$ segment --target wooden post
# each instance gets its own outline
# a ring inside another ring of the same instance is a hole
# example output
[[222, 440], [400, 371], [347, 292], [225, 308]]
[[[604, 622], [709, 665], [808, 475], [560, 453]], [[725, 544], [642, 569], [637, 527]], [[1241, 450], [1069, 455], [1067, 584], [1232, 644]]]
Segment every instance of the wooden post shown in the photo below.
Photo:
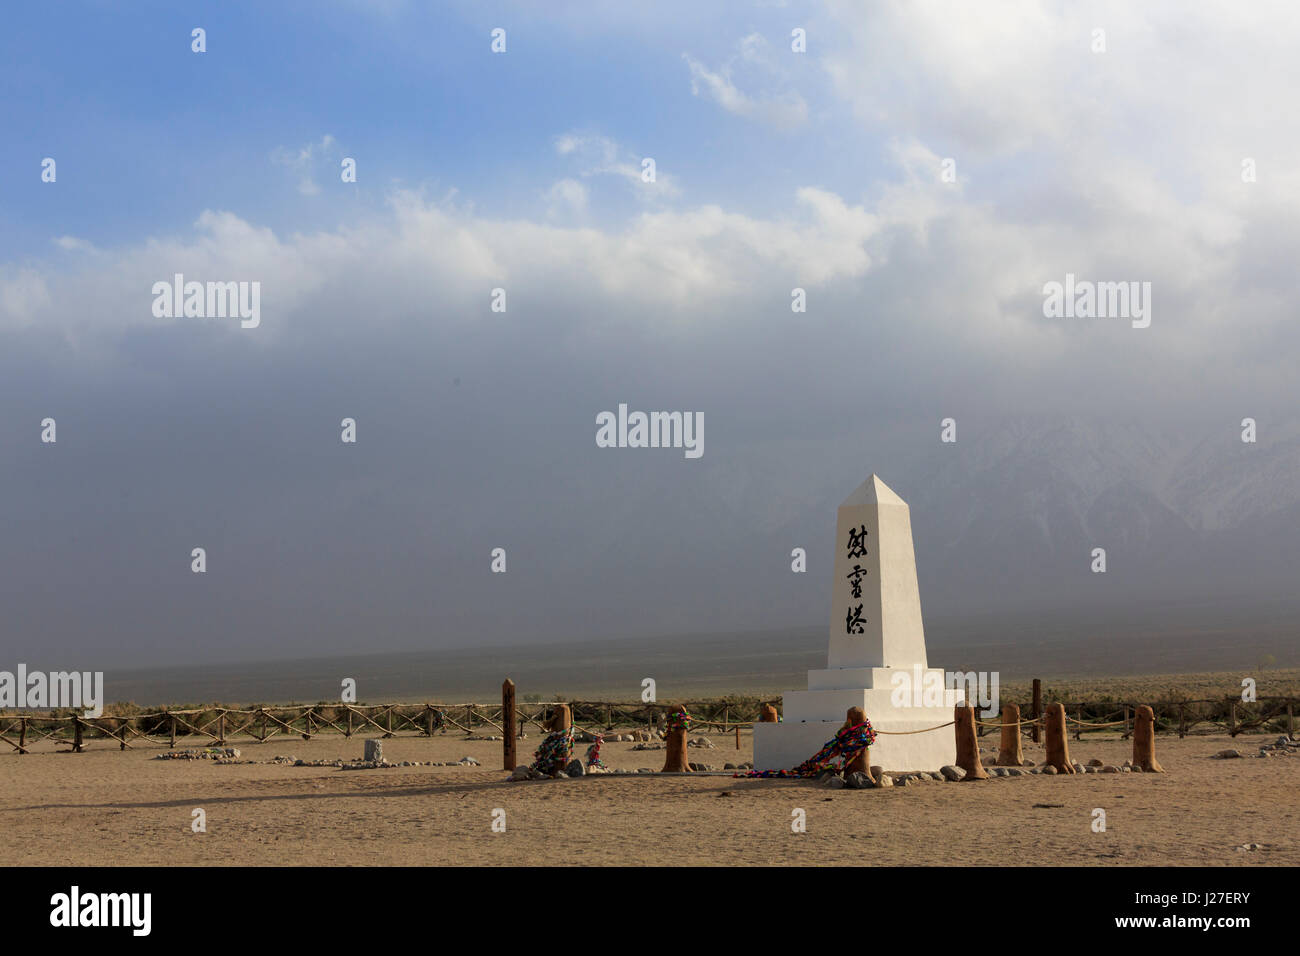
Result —
[[572, 725], [572, 710], [568, 704], [557, 703], [552, 710], [550, 719], [544, 728], [550, 732], [560, 732], [568, 730]]
[[[869, 747], [858, 753], [843, 766], [843, 776], [847, 779], [850, 774], [857, 772], [865, 774], [872, 782], [876, 782], [871, 773], [870, 764]], [[863, 708], [854, 706], [847, 709], [846, 721], [839, 730], [843, 731], [867, 721]]]
[[387, 716], [386, 723], [387, 729], [385, 734], [385, 738], [392, 736], [392, 705], [387, 706]]
[[738, 724], [734, 729], [735, 731], [735, 749], [741, 749], [740, 734], [740, 728]]
[[969, 704], [964, 703], [955, 706], [956, 765], [966, 771], [963, 780], [986, 780], [989, 776], [981, 764], [975, 726], [974, 710]]
[[221, 745], [225, 745], [225, 711], [222, 709], [219, 713], [218, 722], [218, 737], [217, 744]]
[[1141, 768], [1144, 772], [1163, 773], [1163, 769], [1154, 756], [1154, 713], [1149, 705], [1142, 705], [1137, 708], [1133, 741], [1133, 764]]
[[[261, 742], [265, 742], [267, 738], [267, 716], [264, 708], [259, 708], [261, 728]], [[349, 719], [350, 717], [350, 710], [349, 712]]]
[[431, 705], [426, 704], [426, 736], [431, 738], [433, 734], [434, 711]]
[[1072, 774], [1076, 773], [1069, 756], [1065, 709], [1062, 703], [1054, 703], [1047, 708], [1046, 718], [1045, 739], [1046, 758], [1043, 766], [1053, 766], [1060, 774]]
[[466, 709], [466, 723], [467, 733], [472, 733], [473, 723], [473, 704], [467, 704]]
[[79, 753], [83, 752], [83, 739], [82, 720], [80, 716], [74, 715], [73, 719], [74, 727], [74, 752]]
[[19, 754], [26, 754], [25, 741], [27, 726], [27, 718], [20, 718], [19, 752]]
[[999, 753], [995, 765], [1000, 766], [1018, 767], [1023, 765], [1023, 754], [1021, 744], [1021, 736], [1019, 723], [1020, 717], [1020, 711], [1018, 705], [1008, 704], [1002, 708], [1002, 723]]
[[1230, 704], [1229, 725], [1229, 730], [1230, 736], [1235, 737], [1238, 732], [1236, 728], [1237, 722], [1237, 710], [1236, 703], [1234, 702]]
[[1180, 702], [1179, 707], [1179, 735], [1180, 739], [1184, 737], [1186, 728], [1185, 721], [1185, 705]]
[[1083, 709], [1081, 705], [1076, 708], [1076, 720], [1079, 722], [1076, 724], [1075, 739], [1078, 741], [1082, 739], [1081, 735], [1083, 728]]
[[661, 772], [691, 772], [687, 758], [687, 728], [683, 725], [673, 729], [668, 729], [666, 739], [666, 757], [664, 766]]
[[1041, 718], [1043, 713], [1042, 708], [1042, 688], [1040, 679], [1033, 679], [1032, 690], [1032, 715], [1035, 721], [1033, 725], [1033, 741], [1037, 743], [1041, 742]]
[[1129, 737], [1131, 733], [1130, 720], [1130, 712], [1128, 704], [1124, 704], [1123, 708], [1124, 730], [1123, 738]]
[[351, 707], [347, 707], [347, 713], [346, 730], [345, 737], [350, 739], [353, 729], [353, 713]]
[[1294, 737], [1294, 723], [1293, 704], [1288, 701], [1287, 708], [1287, 716], [1288, 736]]
[[176, 719], [174, 715], [169, 715], [170, 719], [170, 748], [174, 749], [176, 745]]
[[512, 771], [516, 769], [517, 761], [516, 716], [516, 694], [514, 681], [506, 679], [502, 686], [503, 770]]

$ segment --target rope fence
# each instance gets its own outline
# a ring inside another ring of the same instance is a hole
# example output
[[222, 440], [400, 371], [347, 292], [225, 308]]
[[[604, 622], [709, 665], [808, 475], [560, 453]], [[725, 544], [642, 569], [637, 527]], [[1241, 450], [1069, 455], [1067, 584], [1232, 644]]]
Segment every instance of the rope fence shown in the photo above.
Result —
[[[137, 744], [165, 742], [174, 749], [178, 738], [221, 745], [237, 737], [264, 743], [279, 736], [307, 739], [332, 732], [349, 738], [358, 733], [388, 738], [404, 734], [428, 737], [456, 732], [471, 736], [491, 731], [505, 736], [503, 706], [469, 702], [450, 704], [314, 704], [254, 707], [250, 709], [215, 706], [87, 717], [78, 712], [0, 713], [0, 739], [18, 754], [27, 754], [33, 744], [45, 741], [82, 753], [87, 739], [114, 741], [123, 752]], [[561, 701], [519, 701], [515, 724], [521, 735], [530, 725], [542, 732], [552, 707], [564, 702], [572, 711], [574, 729], [588, 735], [603, 734], [622, 727], [658, 731], [669, 713], [684, 705], [692, 713], [694, 728], [728, 733], [758, 723], [762, 705], [781, 701], [777, 696], [716, 698], [668, 702]], [[1231, 698], [1152, 702], [1157, 733], [1189, 734], [1294, 733], [1294, 711], [1300, 697], [1263, 696], [1250, 703]], [[1123, 727], [1123, 738], [1130, 737], [1137, 703], [1066, 701], [1062, 702], [1077, 740], [1085, 733]], [[1037, 729], [1042, 712], [1015, 722], [1022, 731]], [[975, 720], [977, 734], [1004, 727], [1002, 721]], [[952, 727], [952, 721], [930, 728], [905, 732], [875, 731], [879, 734], [909, 735]], [[1021, 709], [1033, 709], [1026, 701]]]

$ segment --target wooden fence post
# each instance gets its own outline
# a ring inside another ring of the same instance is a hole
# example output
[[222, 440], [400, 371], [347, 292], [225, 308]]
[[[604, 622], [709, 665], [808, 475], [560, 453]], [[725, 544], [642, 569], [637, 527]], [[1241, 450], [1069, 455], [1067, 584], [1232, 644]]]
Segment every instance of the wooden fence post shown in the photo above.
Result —
[[19, 754], [26, 754], [25, 741], [27, 726], [27, 718], [23, 717], [20, 721], [19, 750]]
[[956, 749], [956, 765], [966, 772], [963, 781], [984, 780], [989, 776], [982, 766], [980, 758], [975, 727], [974, 709], [967, 703], [955, 705], [955, 724], [954, 729]]
[[73, 719], [74, 727], [74, 752], [79, 753], [83, 752], [83, 741], [82, 720], [80, 716], [74, 715]]
[[1293, 703], [1288, 702], [1287, 707], [1287, 718], [1288, 736], [1294, 737], [1294, 724]]
[[218, 736], [217, 745], [223, 745], [226, 743], [225, 738], [225, 712], [224, 709], [219, 712], [218, 723]]
[[350, 706], [347, 709], [347, 716], [345, 737], [350, 739], [353, 729], [353, 712]]
[[1044, 766], [1053, 766], [1060, 774], [1072, 774], [1076, 773], [1069, 756], [1066, 714], [1063, 704], [1055, 703], [1049, 706], [1046, 717], [1045, 743], [1046, 755]]
[[[692, 771], [689, 765], [687, 750], [687, 735], [688, 731], [684, 720], [678, 722], [676, 727], [670, 727], [666, 734], [666, 757], [664, 766], [661, 772], [683, 773]], [[685, 710], [684, 705], [678, 708], [677, 713], [684, 714]]]
[[1156, 759], [1154, 754], [1155, 724], [1153, 709], [1145, 704], [1137, 708], [1133, 741], [1133, 764], [1145, 772], [1154, 773], [1164, 773], [1163, 768]]
[[1236, 703], [1234, 702], [1230, 704], [1229, 721], [1229, 730], [1230, 736], [1235, 737], [1237, 734], [1236, 724], [1237, 726], [1237, 710]]
[[1131, 733], [1130, 722], [1130, 713], [1129, 706], [1126, 702], [1123, 707], [1124, 731], [1122, 740], [1129, 737]]
[[1020, 717], [1019, 705], [1007, 704], [1002, 707], [1002, 724], [999, 753], [996, 762], [996, 766], [1013, 767], [1023, 766], [1023, 754], [1021, 744], [1021, 736], [1019, 723]]
[[1033, 679], [1032, 702], [1032, 714], [1035, 721], [1033, 725], [1033, 741], [1038, 744], [1041, 740], [1042, 695], [1041, 679]]
[[392, 705], [389, 705], [386, 710], [387, 715], [386, 722], [387, 729], [384, 737], [390, 737], [393, 735], [392, 730]]
[[1180, 739], [1185, 737], [1186, 728], [1185, 717], [1185, 705], [1180, 702], [1179, 707], [1179, 735]]
[[1083, 728], [1083, 711], [1082, 704], [1076, 708], [1077, 715], [1075, 720], [1077, 720], [1075, 734], [1075, 739], [1078, 741], [1082, 739], [1081, 735]]
[[516, 714], [516, 695], [514, 682], [507, 678], [502, 686], [503, 770], [512, 771], [516, 769], [517, 761]]
[[169, 715], [170, 721], [170, 748], [174, 749], [176, 745], [176, 719], [174, 715]]
[[734, 729], [735, 733], [735, 749], [741, 749], [740, 734], [740, 726], [736, 725]]

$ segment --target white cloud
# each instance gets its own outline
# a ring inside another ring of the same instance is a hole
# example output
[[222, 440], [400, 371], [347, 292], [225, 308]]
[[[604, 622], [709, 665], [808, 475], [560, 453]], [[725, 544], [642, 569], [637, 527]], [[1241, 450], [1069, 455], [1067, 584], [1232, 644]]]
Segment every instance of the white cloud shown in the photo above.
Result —
[[[879, 229], [875, 215], [822, 189], [799, 189], [787, 218], [761, 219], [709, 206], [677, 211], [648, 212], [632, 219], [624, 229], [607, 231], [483, 217], [449, 202], [432, 202], [411, 191], [394, 194], [385, 214], [333, 231], [283, 236], [226, 211], [203, 211], [188, 235], [158, 238], [108, 251], [75, 271], [48, 264], [0, 272], [0, 320], [7, 327], [38, 321], [50, 327], [112, 337], [124, 328], [173, 325], [178, 320], [153, 318], [151, 286], [179, 272], [192, 280], [261, 281], [264, 320], [256, 335], [267, 341], [349, 309], [341, 302], [383, 304], [364, 310], [369, 323], [411, 309], [428, 314], [430, 300], [449, 306], [437, 312], [453, 324], [496, 283], [530, 287], [534, 298], [544, 300], [548, 290], [586, 289], [629, 305], [628, 317], [671, 305], [717, 303], [728, 294], [745, 294], [777, 273], [795, 284], [814, 286], [865, 273], [872, 261], [865, 247]], [[585, 200], [583, 184], [569, 180], [555, 184], [550, 193], [574, 207]]]
[[635, 195], [644, 200], [661, 200], [676, 197], [681, 193], [676, 178], [672, 173], [656, 168], [655, 180], [647, 182], [642, 175], [644, 156], [639, 156], [605, 136], [573, 131], [555, 137], [554, 146], [559, 155], [572, 158], [582, 165], [580, 175], [584, 177], [610, 176], [631, 186]]
[[778, 65], [765, 38], [755, 33], [742, 38], [737, 45], [738, 53], [716, 70], [712, 70], [687, 52], [682, 55], [690, 70], [692, 94], [704, 95], [732, 114], [787, 130], [803, 125], [808, 120], [808, 107], [801, 95], [791, 90], [750, 94], [741, 90], [732, 75], [739, 66], [757, 82], [761, 80], [784, 79], [784, 71]]
[[7, 266], [0, 269], [0, 319], [5, 327], [16, 328], [31, 324], [41, 315], [48, 314], [52, 301], [45, 276], [30, 267]]
[[554, 183], [544, 195], [548, 203], [548, 211], [552, 216], [570, 213], [582, 214], [586, 211], [588, 199], [588, 190], [582, 183], [570, 178], [564, 178]]
[[337, 142], [331, 134], [325, 134], [319, 143], [310, 143], [295, 149], [278, 146], [272, 153], [272, 162], [295, 171], [299, 174], [298, 190], [301, 194], [310, 196], [319, 194], [320, 190], [314, 178], [314, 168], [318, 159], [334, 152]]
[[[1061, 154], [1081, 175], [1092, 176], [1126, 165], [1178, 186], [1193, 178], [1221, 193], [1237, 189], [1241, 157], [1268, 157], [1273, 176], [1298, 177], [1281, 158], [1300, 150], [1300, 127], [1275, 120], [1289, 110], [1295, 87], [1294, 46], [1300, 31], [1300, 7], [1285, 0], [1251, 4], [1101, 1], [1093, 4], [1017, 3], [995, 16], [988, 6], [951, 0], [886, 0], [865, 17], [858, 3], [830, 0], [830, 21], [820, 26], [828, 50], [821, 59], [841, 98], [870, 131], [909, 136], [964, 160], [1018, 157], [1032, 166], [1058, 160], [1046, 152]], [[1105, 30], [1105, 53], [1092, 52], [1093, 29]]]
[[70, 235], [57, 237], [53, 240], [54, 244], [63, 251], [74, 252], [82, 252], [93, 253], [98, 251], [92, 243], [87, 240]]
[[[654, 185], [641, 182], [639, 155], [600, 133], [573, 129], [554, 138], [554, 150], [571, 168], [538, 188], [555, 220], [491, 219], [462, 206], [398, 193], [386, 212], [328, 234], [278, 235], [228, 213], [205, 213], [194, 234], [102, 253], [93, 265], [4, 272], [0, 300], [10, 323], [150, 322], [140, 285], [179, 271], [265, 279], [264, 337], [330, 320], [342, 301], [375, 323], [406, 310], [429, 316], [430, 325], [476, 321], [485, 286], [506, 283], [539, 304], [580, 291], [584, 303], [560, 321], [666, 328], [684, 336], [725, 328], [747, 332], [788, 320], [789, 288], [816, 290], [805, 324], [836, 348], [887, 349], [893, 366], [938, 380], [980, 381], [1009, 393], [1070, 384], [1117, 394], [1145, 389], [1173, 397], [1188, 367], [1199, 368], [1206, 388], [1238, 389], [1243, 378], [1277, 393], [1292, 386], [1293, 259], [1299, 250], [1300, 130], [1283, 122], [1295, 86], [1286, 45], [1300, 19], [1290, 8], [1106, 4], [1081, 10], [1048, 4], [1018, 4], [1016, 16], [990, 16], [963, 3], [882, 3], [865, 17], [858, 5], [832, 3], [832, 18], [808, 28], [839, 99], [817, 105], [863, 151], [864, 168], [883, 159], [893, 167], [859, 195], [820, 186], [811, 171], [781, 212], [755, 216], [736, 206], [654, 202], [681, 194], [671, 172], [660, 168]], [[1155, 301], [1152, 327], [1145, 332], [1043, 319], [1041, 286], [1069, 272], [1090, 279], [1151, 281]], [[758, 118], [784, 95], [752, 91], [788, 87], [782, 55], [753, 33], [741, 39], [725, 66], [712, 70], [687, 55], [697, 92], [736, 114]], [[627, 223], [600, 229], [581, 226], [583, 214], [611, 178], [650, 203]], [[329, 137], [280, 158], [285, 168], [306, 169], [334, 142]], [[1258, 159], [1260, 182], [1240, 182], [1241, 157]], [[1091, 29], [1107, 30], [1107, 53], [1090, 52]], [[957, 183], [939, 180], [944, 157], [957, 160]], [[808, 115], [802, 100], [792, 93], [786, 123]]]

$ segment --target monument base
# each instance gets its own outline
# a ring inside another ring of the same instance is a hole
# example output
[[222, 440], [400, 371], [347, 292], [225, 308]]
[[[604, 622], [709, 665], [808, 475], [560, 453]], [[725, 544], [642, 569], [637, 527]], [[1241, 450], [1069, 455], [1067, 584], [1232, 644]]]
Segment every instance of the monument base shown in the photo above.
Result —
[[[841, 720], [796, 723], [761, 723], [754, 726], [754, 765], [757, 770], [792, 769], [811, 757], [833, 738], [845, 721]], [[955, 737], [951, 726], [930, 732], [902, 736], [880, 735], [870, 749], [870, 764], [880, 766], [888, 771], [936, 771], [955, 762]], [[871, 720], [873, 729], [896, 731], [919, 730], [953, 720], [952, 710], [919, 718]]]
[[[777, 723], [754, 724], [754, 765], [757, 770], [792, 769], [817, 753], [843, 725], [848, 707], [861, 706], [875, 731], [880, 732], [870, 750], [870, 763], [891, 771], [935, 771], [956, 761], [955, 733], [951, 726], [933, 729], [954, 720], [954, 709], [965, 697], [959, 690], [942, 689], [928, 705], [896, 706], [888, 679], [892, 668], [849, 668], [809, 672], [809, 691], [792, 691], [783, 696], [784, 721]], [[876, 686], [843, 687], [846, 678], [856, 678]], [[941, 682], [943, 671], [936, 672]]]

